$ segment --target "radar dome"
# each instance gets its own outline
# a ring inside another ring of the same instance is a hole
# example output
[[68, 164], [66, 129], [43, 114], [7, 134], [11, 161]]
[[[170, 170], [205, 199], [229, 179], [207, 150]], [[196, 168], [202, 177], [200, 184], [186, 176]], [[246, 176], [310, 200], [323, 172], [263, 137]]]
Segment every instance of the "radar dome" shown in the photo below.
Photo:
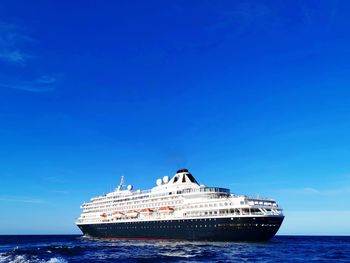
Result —
[[163, 179], [163, 183], [165, 184], [169, 182], [169, 177], [168, 176], [164, 176]]
[[127, 188], [130, 192], [133, 188], [133, 186], [132, 185], [128, 185]]
[[159, 186], [162, 185], [162, 179], [157, 179], [156, 183], [158, 187]]

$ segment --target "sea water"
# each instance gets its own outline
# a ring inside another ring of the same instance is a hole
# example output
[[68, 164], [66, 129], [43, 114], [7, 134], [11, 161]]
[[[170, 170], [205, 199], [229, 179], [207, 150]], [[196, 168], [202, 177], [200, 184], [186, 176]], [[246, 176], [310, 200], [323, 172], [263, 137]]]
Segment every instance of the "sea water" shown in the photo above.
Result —
[[49, 236], [0, 236], [0, 263], [11, 262], [21, 263], [26, 262], [47, 262], [51, 263], [74, 262], [188, 262], [350, 262], [350, 237], [322, 236], [277, 236], [267, 242], [204, 242], [157, 240], [117, 240], [95, 239], [74, 235], [53, 235]]

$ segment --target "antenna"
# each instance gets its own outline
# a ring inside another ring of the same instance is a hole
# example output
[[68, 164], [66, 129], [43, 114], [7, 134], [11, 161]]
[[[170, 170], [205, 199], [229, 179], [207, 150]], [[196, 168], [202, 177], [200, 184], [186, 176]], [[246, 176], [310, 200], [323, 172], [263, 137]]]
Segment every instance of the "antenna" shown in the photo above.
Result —
[[123, 189], [122, 188], [124, 185], [125, 187], [124, 177], [125, 176], [121, 176], [121, 180], [120, 183], [117, 188], [118, 191]]

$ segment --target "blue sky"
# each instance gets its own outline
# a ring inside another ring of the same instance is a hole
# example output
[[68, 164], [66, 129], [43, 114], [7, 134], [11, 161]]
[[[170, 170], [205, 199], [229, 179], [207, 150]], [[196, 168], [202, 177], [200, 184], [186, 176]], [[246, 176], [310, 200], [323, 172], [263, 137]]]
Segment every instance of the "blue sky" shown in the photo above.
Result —
[[80, 233], [73, 223], [80, 212], [79, 205], [91, 197], [108, 192], [117, 186], [121, 175], [138, 189], [152, 188], [157, 178], [166, 175], [172, 176], [179, 167], [188, 167], [199, 182], [207, 185], [228, 187], [235, 193], [275, 197], [285, 209], [286, 218], [279, 234], [327, 234], [350, 235], [349, 217], [350, 181], [350, 23], [348, 12], [350, 5], [348, 1], [78, 1], [29, 1], [3, 0], [0, 5], [0, 234]]

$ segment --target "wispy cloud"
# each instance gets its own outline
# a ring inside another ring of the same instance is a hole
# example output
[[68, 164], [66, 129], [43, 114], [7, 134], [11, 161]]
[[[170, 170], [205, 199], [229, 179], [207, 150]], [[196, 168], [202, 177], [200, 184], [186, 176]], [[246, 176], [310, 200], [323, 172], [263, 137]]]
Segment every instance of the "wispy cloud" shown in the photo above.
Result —
[[0, 54], [0, 59], [6, 61], [19, 64], [24, 65], [26, 60], [29, 58], [33, 57], [29, 55], [24, 53], [19, 50], [10, 50], [8, 51], [1, 51]]
[[[1, 76], [0, 88], [7, 88], [21, 90], [29, 92], [41, 93], [42, 92], [51, 92], [55, 90], [57, 81], [57, 75], [51, 74], [46, 74], [38, 75], [24, 79], [20, 76], [23, 76], [22, 71], [24, 67], [30, 72], [35, 72], [37, 68], [34, 59], [38, 57], [31, 52], [30, 53], [31, 48], [39, 41], [27, 34], [25, 29], [13, 24], [0, 22], [0, 63], [4, 64], [9, 68], [11, 73], [8, 77], [5, 72], [3, 77]], [[15, 71], [21, 69], [21, 72], [15, 77], [11, 77]]]
[[51, 92], [55, 90], [55, 85], [57, 81], [56, 77], [52, 76], [48, 76], [44, 75], [36, 79], [27, 81], [14, 81], [6, 83], [0, 83], [0, 87], [4, 88], [8, 88], [22, 90], [32, 92]]
[[0, 195], [0, 202], [15, 202], [22, 203], [39, 204], [47, 204], [47, 201], [40, 199], [33, 198], [27, 197], [21, 197], [9, 196], [1, 197]]
[[24, 65], [28, 59], [32, 58], [33, 56], [24, 51], [21, 47], [27, 44], [32, 44], [36, 42], [36, 40], [22, 32], [23, 30], [17, 26], [12, 24], [0, 23], [0, 60], [11, 63], [16, 64]]

